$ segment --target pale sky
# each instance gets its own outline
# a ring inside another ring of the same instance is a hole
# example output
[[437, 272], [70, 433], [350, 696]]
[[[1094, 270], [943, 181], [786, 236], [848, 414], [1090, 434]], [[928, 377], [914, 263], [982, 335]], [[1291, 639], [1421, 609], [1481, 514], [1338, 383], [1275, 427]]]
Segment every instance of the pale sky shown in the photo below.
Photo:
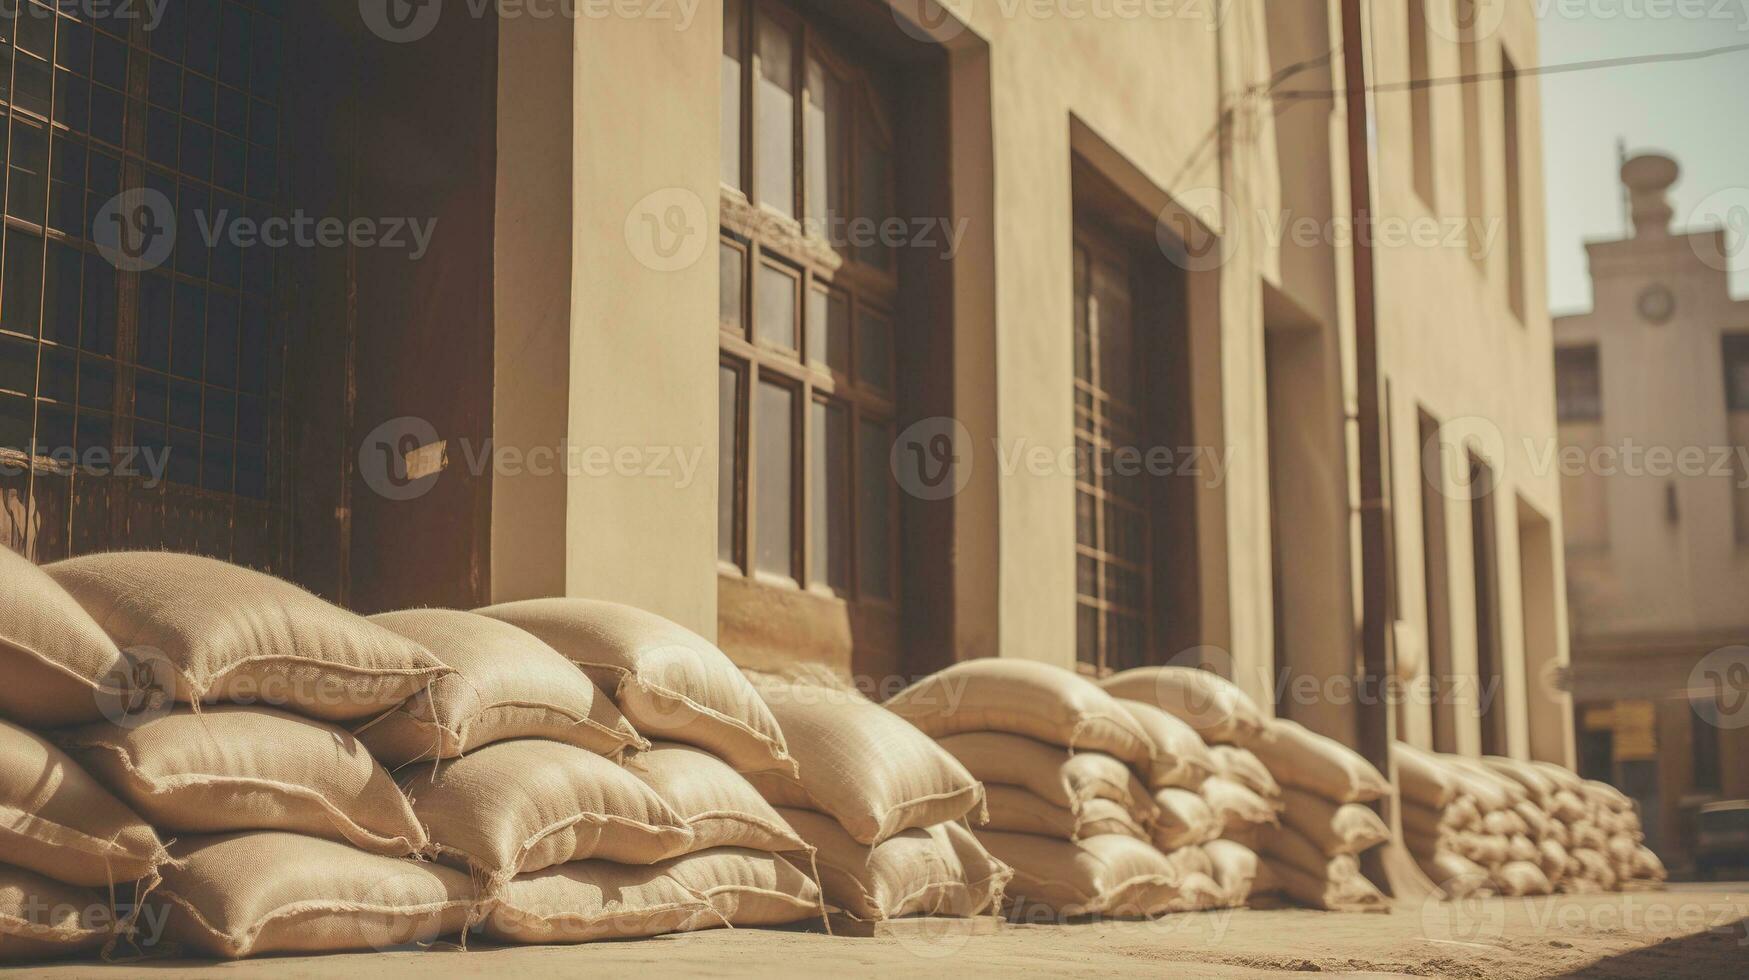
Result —
[[[1629, 154], [1652, 149], [1676, 157], [1684, 173], [1672, 193], [1678, 229], [1698, 212], [1749, 208], [1749, 50], [1694, 62], [1620, 67], [1542, 77], [1551, 309], [1557, 314], [1589, 310], [1593, 301], [1582, 243], [1589, 239], [1620, 237], [1624, 225], [1615, 141], [1625, 139]], [[1539, 12], [1543, 65], [1704, 49], [1749, 42], [1749, 0], [1528, 0]], [[1738, 297], [1749, 297], [1749, 247], [1738, 246], [1731, 291]]]

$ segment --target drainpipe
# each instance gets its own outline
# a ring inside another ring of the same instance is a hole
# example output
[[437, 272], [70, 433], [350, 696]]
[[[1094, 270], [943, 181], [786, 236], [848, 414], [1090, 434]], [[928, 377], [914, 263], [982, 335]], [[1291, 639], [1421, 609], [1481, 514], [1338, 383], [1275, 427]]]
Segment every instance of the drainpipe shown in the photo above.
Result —
[[[1372, 168], [1372, 103], [1368, 80], [1362, 0], [1341, 0], [1345, 114], [1352, 225], [1356, 230], [1351, 248], [1355, 309], [1355, 349], [1357, 358], [1362, 610], [1359, 690], [1378, 696], [1356, 699], [1357, 750], [1397, 785], [1391, 762], [1391, 706], [1383, 695], [1391, 669], [1391, 631], [1395, 614], [1388, 594], [1391, 556], [1389, 495], [1387, 490], [1385, 424], [1381, 410], [1382, 386], [1376, 294], [1376, 266], [1371, 233], [1374, 203]], [[1402, 844], [1401, 822], [1395, 798], [1386, 801], [1385, 819], [1394, 829], [1392, 842], [1365, 855], [1366, 873], [1388, 894], [1400, 900], [1422, 898], [1435, 892]]]

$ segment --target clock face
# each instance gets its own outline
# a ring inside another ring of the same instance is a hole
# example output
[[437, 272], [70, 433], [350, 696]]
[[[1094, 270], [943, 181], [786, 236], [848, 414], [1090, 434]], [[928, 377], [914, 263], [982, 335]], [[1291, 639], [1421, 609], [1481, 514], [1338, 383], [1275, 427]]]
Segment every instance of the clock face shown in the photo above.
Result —
[[1638, 300], [1638, 313], [1646, 320], [1654, 324], [1664, 324], [1672, 318], [1676, 309], [1676, 299], [1673, 293], [1668, 287], [1661, 285], [1654, 285], [1643, 291]]

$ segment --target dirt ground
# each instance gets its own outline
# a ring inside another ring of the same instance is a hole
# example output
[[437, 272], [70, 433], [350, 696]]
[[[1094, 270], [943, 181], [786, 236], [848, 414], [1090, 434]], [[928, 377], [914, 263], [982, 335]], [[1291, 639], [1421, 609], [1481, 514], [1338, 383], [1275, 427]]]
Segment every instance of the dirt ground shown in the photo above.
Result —
[[1668, 892], [1400, 905], [1389, 915], [1250, 910], [1177, 916], [1155, 923], [1006, 927], [994, 935], [970, 936], [953, 932], [875, 939], [834, 938], [800, 932], [716, 931], [644, 941], [605, 943], [582, 947], [400, 952], [313, 958], [273, 958], [221, 966], [162, 961], [107, 967], [76, 963], [18, 972], [43, 977], [205, 976], [278, 980], [309, 977], [385, 978], [566, 977], [591, 974], [615, 977], [830, 978], [950, 976], [975, 980], [1007, 980], [1015, 976], [1136, 977], [1253, 977], [1309, 972], [1367, 976], [1424, 976], [1470, 978], [1598, 977], [1609, 978], [1740, 977], [1749, 975], [1749, 884], [1676, 886]]

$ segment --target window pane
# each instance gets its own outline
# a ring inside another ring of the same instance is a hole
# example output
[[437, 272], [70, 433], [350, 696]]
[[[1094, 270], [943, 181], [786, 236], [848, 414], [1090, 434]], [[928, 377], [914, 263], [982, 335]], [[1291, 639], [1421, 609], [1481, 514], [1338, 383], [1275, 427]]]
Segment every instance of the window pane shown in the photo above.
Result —
[[893, 597], [892, 576], [892, 540], [895, 500], [890, 462], [892, 435], [889, 427], [883, 424], [865, 421], [860, 425], [858, 511], [859, 579], [863, 596], [889, 599]]
[[741, 510], [738, 489], [742, 445], [739, 436], [740, 373], [727, 365], [719, 365], [719, 446], [718, 557], [721, 561], [734, 563], [737, 559], [736, 544]]
[[741, 161], [743, 51], [742, 46], [742, 0], [724, 0], [724, 35], [721, 73], [721, 181], [732, 188], [744, 190]]
[[850, 483], [849, 479], [850, 447], [849, 417], [845, 408], [817, 401], [811, 407], [811, 443], [809, 453], [811, 511], [810, 516], [809, 559], [810, 582], [844, 593], [850, 586]]
[[1749, 412], [1749, 334], [1728, 334], [1724, 339], [1724, 353], [1727, 377], [1727, 395], [1731, 412]]
[[851, 364], [849, 303], [845, 296], [825, 289], [812, 289], [809, 295], [807, 313], [807, 341], [808, 357], [811, 363], [827, 366], [833, 372], [849, 375]]
[[860, 310], [857, 327], [858, 335], [857, 373], [859, 380], [891, 391], [893, 380], [893, 343], [891, 322], [885, 315], [865, 307]]
[[1135, 397], [1134, 383], [1136, 347], [1127, 273], [1121, 267], [1106, 261], [1094, 261], [1092, 268], [1092, 288], [1099, 354], [1100, 387], [1115, 401], [1124, 406], [1133, 405]]
[[[886, 147], [881, 144], [872, 119], [865, 115], [858, 142], [857, 187], [859, 216], [874, 223], [876, 229], [894, 215], [891, 156]], [[871, 238], [863, 235], [856, 251], [857, 260], [883, 268], [891, 266], [891, 251], [880, 242], [878, 235]]]
[[846, 214], [843, 204], [843, 83], [815, 57], [808, 58], [807, 104], [804, 116], [804, 132], [807, 217], [814, 226], [810, 231], [830, 238], [830, 216]]
[[794, 153], [795, 128], [794, 123], [794, 40], [789, 28], [761, 12], [757, 18], [757, 49], [759, 82], [755, 96], [755, 144], [759, 202], [787, 215], [795, 214]]
[[793, 411], [794, 393], [788, 387], [762, 382], [759, 387], [756, 409], [756, 456], [758, 469], [756, 486], [757, 526], [756, 568], [762, 572], [795, 579], [792, 541], [793, 487]]
[[744, 313], [745, 285], [745, 253], [740, 249], [726, 242], [720, 244], [719, 272], [720, 276], [719, 311], [719, 326], [739, 334], [745, 335]]
[[1563, 421], [1595, 420], [1601, 417], [1601, 396], [1598, 352], [1595, 347], [1556, 350], [1557, 407], [1559, 419]]
[[756, 320], [757, 340], [793, 350], [797, 343], [797, 295], [798, 277], [788, 270], [765, 262], [760, 268], [757, 299], [758, 309]]

